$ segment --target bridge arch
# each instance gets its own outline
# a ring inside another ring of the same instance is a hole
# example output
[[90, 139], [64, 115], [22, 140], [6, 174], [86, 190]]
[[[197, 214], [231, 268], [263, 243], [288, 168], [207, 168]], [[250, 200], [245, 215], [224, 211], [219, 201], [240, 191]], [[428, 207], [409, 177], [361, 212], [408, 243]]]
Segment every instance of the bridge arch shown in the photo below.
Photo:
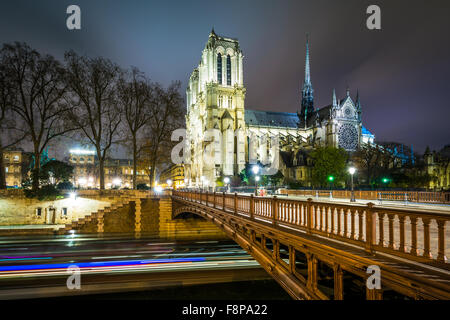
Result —
[[[256, 200], [261, 204], [266, 202], [271, 204], [265, 206], [266, 210], [282, 214], [280, 204], [276, 210], [273, 202], [277, 199], [245, 196], [205, 193], [174, 192], [172, 196], [174, 217], [185, 211], [201, 216], [217, 225], [220, 229], [245, 250], [295, 299], [343, 299], [347, 291], [343, 290], [354, 280], [348, 281], [349, 277], [356, 278], [366, 299], [382, 299], [384, 295], [389, 296], [396, 293], [400, 297], [416, 299], [449, 299], [449, 291], [429, 279], [416, 279], [405, 273], [400, 278], [396, 276], [397, 272], [392, 266], [398, 263], [396, 259], [368, 253], [363, 249], [354, 250], [354, 246], [346, 247], [341, 243], [323, 236], [317, 236], [306, 228], [296, 230], [288, 226], [275, 215], [268, 217], [254, 210], [261, 207], [255, 204]], [[382, 290], [368, 288], [365, 284], [368, 277], [366, 270], [370, 265], [378, 265], [383, 269]], [[317, 221], [322, 211], [312, 210], [308, 209], [308, 221]], [[332, 294], [327, 294], [321, 287], [330, 288]], [[293, 204], [288, 200], [285, 208], [292, 208]], [[319, 227], [323, 228], [321, 219]]]

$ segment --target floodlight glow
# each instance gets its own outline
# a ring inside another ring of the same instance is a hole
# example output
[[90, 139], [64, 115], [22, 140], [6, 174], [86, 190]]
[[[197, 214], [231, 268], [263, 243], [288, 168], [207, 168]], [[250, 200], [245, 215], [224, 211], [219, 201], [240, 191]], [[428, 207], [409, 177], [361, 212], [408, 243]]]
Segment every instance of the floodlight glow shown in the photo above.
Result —
[[258, 173], [260, 169], [258, 165], [254, 165], [252, 168], [252, 170], [255, 175], [258, 174]]
[[118, 184], [119, 186], [122, 182], [121, 179], [117, 178], [113, 180], [112, 183], [117, 186]]
[[224, 183], [228, 184], [229, 182], [230, 184], [230, 178], [229, 177], [225, 177], [224, 179]]
[[155, 186], [154, 191], [155, 189], [155, 192], [159, 193], [163, 191], [161, 190], [163, 190], [161, 186]]
[[168, 178], [167, 183], [170, 187], [171, 186], [173, 182], [171, 181], [173, 180], [169, 179]]
[[349, 173], [352, 175], [356, 172], [356, 168], [352, 167], [349, 168]]
[[258, 176], [256, 176], [255, 179], [256, 181], [260, 181], [260, 177]]
[[95, 155], [95, 151], [93, 150], [74, 149], [72, 149], [68, 151], [72, 154], [83, 155]]
[[71, 192], [69, 195], [70, 199], [72, 200], [76, 200], [76, 193], [75, 192]]
[[87, 183], [87, 179], [82, 177], [83, 178], [79, 178], [78, 181], [78, 183], [83, 185]]

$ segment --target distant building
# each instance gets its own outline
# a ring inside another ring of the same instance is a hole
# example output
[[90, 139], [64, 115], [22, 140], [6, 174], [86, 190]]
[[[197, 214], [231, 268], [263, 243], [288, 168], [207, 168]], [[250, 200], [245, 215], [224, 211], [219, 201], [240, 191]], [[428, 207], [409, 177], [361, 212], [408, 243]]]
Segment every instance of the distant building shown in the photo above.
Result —
[[6, 186], [9, 187], [21, 187], [23, 176], [23, 162], [25, 154], [22, 149], [11, 149], [3, 152], [3, 158], [5, 170]]
[[447, 145], [438, 152], [435, 151], [431, 152], [429, 148], [426, 149], [424, 156], [426, 172], [432, 177], [429, 186], [430, 189], [445, 190], [450, 190], [450, 145]]
[[[166, 169], [160, 174], [159, 183], [160, 185], [169, 186], [169, 184], [174, 188], [177, 189], [186, 185], [185, 182], [185, 178], [184, 169], [183, 165], [179, 164], [181, 165], [173, 165], [170, 167]], [[172, 183], [168, 183], [169, 179]]]
[[[72, 181], [75, 187], [82, 188], [100, 188], [100, 182], [98, 160], [94, 151], [90, 150], [74, 149], [70, 150], [69, 163], [74, 167], [74, 171]], [[109, 189], [114, 188], [133, 188], [133, 161], [128, 159], [117, 159], [107, 158], [104, 164], [105, 184], [105, 188]], [[145, 171], [146, 170], [138, 170], [137, 175], [137, 184], [148, 184], [149, 178]]]

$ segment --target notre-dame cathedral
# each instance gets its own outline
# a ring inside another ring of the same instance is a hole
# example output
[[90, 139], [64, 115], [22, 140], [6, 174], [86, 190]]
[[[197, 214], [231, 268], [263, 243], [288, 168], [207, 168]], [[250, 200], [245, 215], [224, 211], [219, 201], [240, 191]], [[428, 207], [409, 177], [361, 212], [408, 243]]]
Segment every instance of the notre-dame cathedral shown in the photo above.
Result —
[[305, 181], [308, 175], [306, 154], [318, 146], [329, 146], [340, 147], [353, 152], [361, 144], [374, 142], [374, 135], [362, 125], [361, 116], [362, 110], [359, 95], [353, 100], [348, 89], [343, 99], [338, 99], [334, 90], [331, 96], [331, 104], [320, 108], [314, 108], [314, 92], [311, 80], [309, 43], [307, 38], [306, 45], [305, 74], [301, 94], [300, 110], [296, 113], [251, 110], [245, 107], [246, 90], [243, 83], [243, 54], [237, 39], [219, 36], [212, 30], [202, 54], [198, 67], [191, 74], [186, 92], [187, 102], [186, 129], [187, 154], [185, 154], [185, 175], [190, 186], [214, 186], [220, 177], [237, 175], [249, 163], [275, 164], [275, 168], [280, 170], [285, 177]]

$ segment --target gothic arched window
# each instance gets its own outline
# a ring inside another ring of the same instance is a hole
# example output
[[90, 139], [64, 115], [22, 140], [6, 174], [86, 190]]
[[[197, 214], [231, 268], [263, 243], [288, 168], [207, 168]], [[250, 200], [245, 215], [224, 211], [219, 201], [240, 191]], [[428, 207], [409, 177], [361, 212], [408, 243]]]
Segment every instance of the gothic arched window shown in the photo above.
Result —
[[231, 59], [230, 55], [227, 55], [227, 85], [231, 86]]
[[220, 53], [218, 53], [217, 58], [217, 80], [219, 84], [222, 84], [222, 57]]

